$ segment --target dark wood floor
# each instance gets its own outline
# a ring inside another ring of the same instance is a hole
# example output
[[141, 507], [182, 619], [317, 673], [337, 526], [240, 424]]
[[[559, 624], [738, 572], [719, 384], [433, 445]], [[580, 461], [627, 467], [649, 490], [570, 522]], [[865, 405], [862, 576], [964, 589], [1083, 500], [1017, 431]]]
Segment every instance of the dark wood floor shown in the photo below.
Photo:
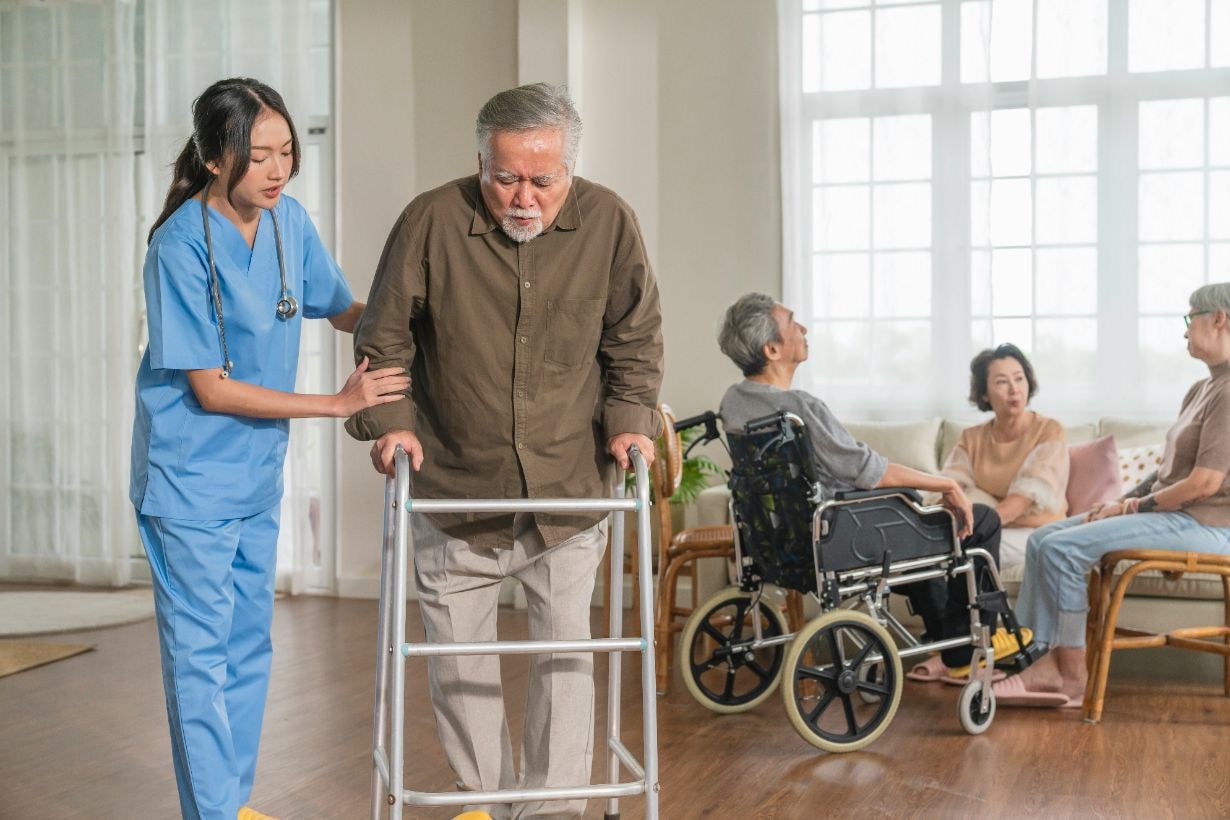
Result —
[[[1102, 725], [1084, 725], [1075, 713], [1001, 709], [985, 736], [964, 735], [954, 714], [958, 688], [908, 682], [898, 715], [884, 736], [864, 752], [826, 756], [803, 742], [792, 730], [776, 695], [749, 714], [719, 717], [695, 704], [677, 678], [670, 695], [660, 701], [661, 815], [665, 818], [809, 818], [823, 816], [1073, 816], [1230, 817], [1230, 699], [1221, 696], [1213, 664], [1202, 667], [1199, 682], [1181, 681], [1173, 668], [1174, 650], [1135, 653], [1143, 662], [1115, 673]], [[0, 680], [0, 819], [177, 817], [153, 621], [128, 626], [57, 636], [53, 640], [94, 642], [97, 651]], [[282, 819], [367, 817], [375, 602], [297, 597], [277, 603], [273, 680], [253, 803]], [[411, 664], [409, 738], [417, 757], [408, 786], [436, 790], [450, 789], [451, 779], [439, 753], [421, 665]], [[625, 663], [625, 738], [634, 750], [640, 743], [638, 664]], [[514, 728], [518, 725], [524, 690], [524, 658], [505, 658], [506, 684]], [[509, 638], [524, 634], [522, 614], [502, 613]], [[640, 800], [623, 801], [624, 817], [643, 817]], [[407, 817], [449, 817], [453, 812], [407, 812]], [[599, 704], [605, 699], [605, 669], [599, 668]], [[591, 800], [588, 817], [602, 817], [602, 804]]]

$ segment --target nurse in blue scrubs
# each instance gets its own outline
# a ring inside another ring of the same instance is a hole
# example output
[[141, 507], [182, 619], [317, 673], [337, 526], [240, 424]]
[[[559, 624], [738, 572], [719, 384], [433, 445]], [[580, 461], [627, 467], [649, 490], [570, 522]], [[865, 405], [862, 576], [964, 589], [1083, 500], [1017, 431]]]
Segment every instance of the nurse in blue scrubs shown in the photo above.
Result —
[[299, 169], [300, 146], [289, 114], [278, 92], [252, 79], [230, 79], [213, 84], [193, 104], [194, 132], [177, 161], [164, 210], [151, 230], [144, 270], [149, 340], [137, 377], [130, 494], [153, 577], [172, 752], [183, 817], [230, 820], [265, 817], [246, 806], [252, 787], [269, 676], [278, 515], [290, 417], [348, 417], [366, 407], [402, 399], [409, 378], [399, 369], [367, 370], [365, 360], [335, 396], [293, 393], [302, 320], [325, 318], [338, 330], [351, 332], [362, 310], [302, 206], [281, 191]]

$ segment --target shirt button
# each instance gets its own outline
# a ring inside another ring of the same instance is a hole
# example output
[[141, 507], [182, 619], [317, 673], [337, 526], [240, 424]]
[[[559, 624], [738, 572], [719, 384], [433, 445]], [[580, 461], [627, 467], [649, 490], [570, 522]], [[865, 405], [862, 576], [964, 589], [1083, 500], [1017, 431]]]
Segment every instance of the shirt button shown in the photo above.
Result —
[[527, 280], [524, 284], [524, 288], [528, 289], [531, 287], [531, 283]]
[[516, 393], [517, 397], [522, 398], [523, 398], [525, 394], [524, 390], [517, 390]]
[[527, 341], [527, 337], [523, 336], [520, 337], [520, 342], [524, 345]]
[[525, 446], [523, 442], [518, 442], [517, 445], [517, 449], [521, 450], [524, 449], [524, 445]]

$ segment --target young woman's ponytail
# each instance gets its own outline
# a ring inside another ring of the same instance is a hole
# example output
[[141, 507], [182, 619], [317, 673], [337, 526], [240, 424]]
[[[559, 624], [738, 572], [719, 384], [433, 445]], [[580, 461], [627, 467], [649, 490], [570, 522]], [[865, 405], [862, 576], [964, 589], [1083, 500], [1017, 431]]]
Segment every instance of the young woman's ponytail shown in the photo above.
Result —
[[204, 187], [212, 175], [200, 158], [194, 137], [190, 137], [174, 164], [173, 179], [166, 196], [163, 209], [151, 228], [147, 238], [147, 244], [151, 242], [155, 232], [180, 206]]

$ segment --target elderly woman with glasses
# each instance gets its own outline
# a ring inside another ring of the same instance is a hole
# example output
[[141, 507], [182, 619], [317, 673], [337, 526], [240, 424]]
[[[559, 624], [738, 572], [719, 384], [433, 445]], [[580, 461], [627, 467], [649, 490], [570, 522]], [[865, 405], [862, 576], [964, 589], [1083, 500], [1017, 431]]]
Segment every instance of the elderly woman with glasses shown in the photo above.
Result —
[[[1068, 508], [1065, 494], [1070, 468], [1063, 425], [1030, 409], [1029, 403], [1039, 387], [1032, 365], [1020, 349], [1009, 343], [979, 352], [970, 363], [970, 402], [980, 410], [995, 413], [988, 421], [966, 428], [945, 462], [942, 474], [955, 480], [972, 500], [995, 508], [1003, 527], [1038, 527], [1064, 518]], [[928, 681], [951, 678], [950, 671], [965, 676], [966, 670], [949, 670], [938, 655], [914, 667], [906, 676], [913, 680]], [[1007, 632], [995, 637], [997, 656], [1002, 657], [1017, 650]]]
[[1081, 707], [1086, 680], [1084, 639], [1087, 605], [1085, 573], [1109, 551], [1126, 548], [1230, 554], [1230, 373], [1230, 282], [1202, 286], [1191, 295], [1186, 334], [1188, 353], [1209, 368], [1209, 376], [1193, 385], [1183, 400], [1178, 419], [1167, 434], [1161, 467], [1123, 498], [1099, 506], [1087, 514], [1060, 520], [1036, 530], [1027, 543], [1025, 571], [1016, 608], [1018, 619], [1033, 628], [1035, 639], [1050, 650], [1022, 673], [994, 684], [998, 703], [1060, 707]]

